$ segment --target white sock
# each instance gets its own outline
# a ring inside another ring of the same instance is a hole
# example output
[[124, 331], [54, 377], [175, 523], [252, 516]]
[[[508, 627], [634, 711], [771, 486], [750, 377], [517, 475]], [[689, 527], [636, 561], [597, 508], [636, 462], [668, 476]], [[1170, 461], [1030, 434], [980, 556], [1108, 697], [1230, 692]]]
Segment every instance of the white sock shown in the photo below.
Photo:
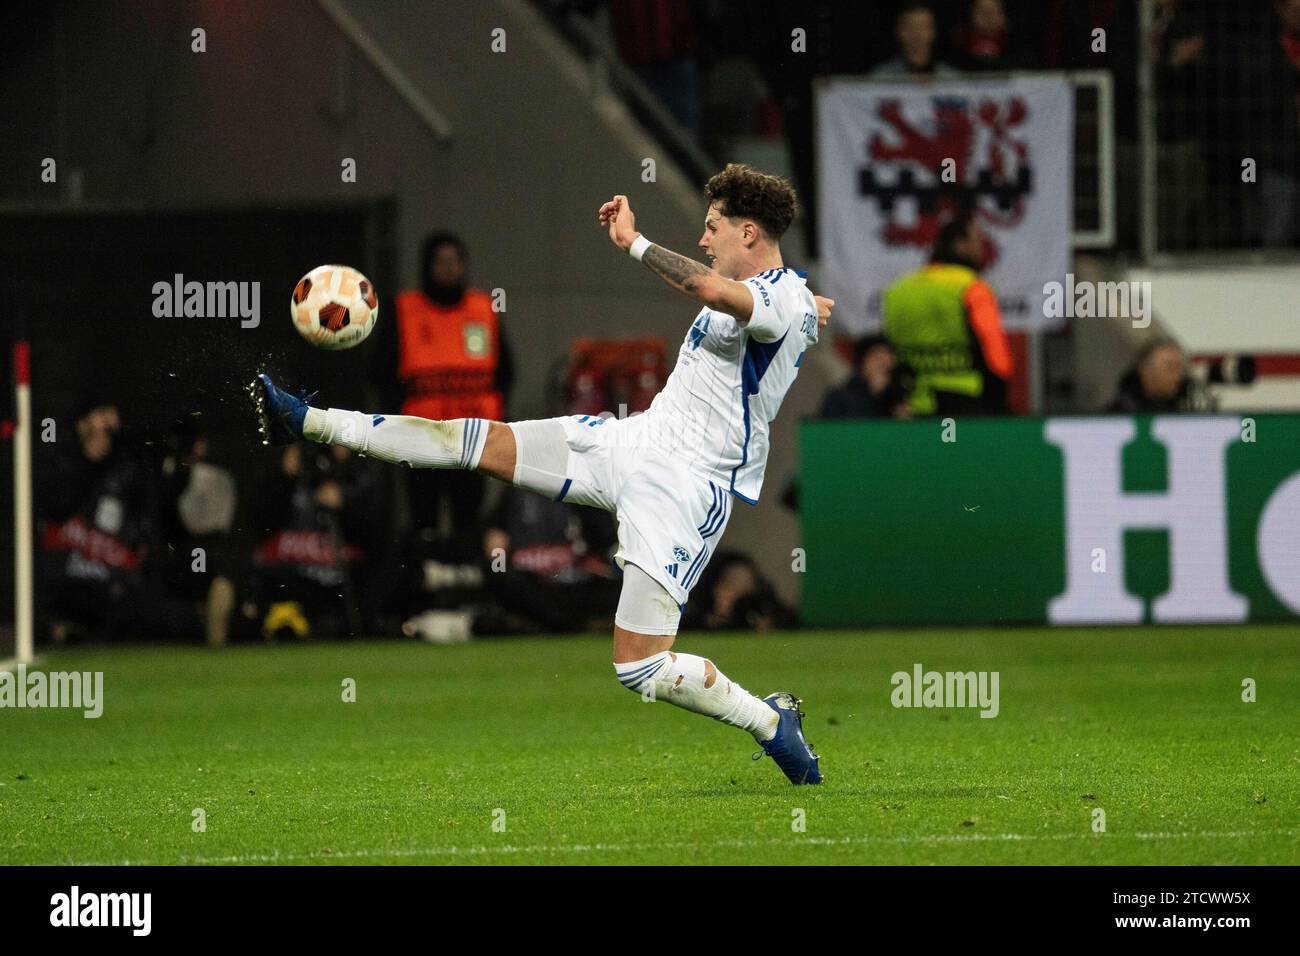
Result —
[[490, 422], [485, 419], [432, 420], [413, 416], [384, 416], [333, 408], [326, 410], [309, 407], [304, 420], [304, 436], [310, 440], [326, 444], [338, 444], [364, 455], [388, 462], [419, 468], [477, 468], [486, 444]]
[[668, 702], [687, 710], [705, 715], [748, 731], [759, 741], [768, 741], [775, 735], [779, 720], [778, 714], [764, 702], [730, 680], [714, 666], [715, 680], [706, 688], [708, 660], [698, 656], [665, 651], [644, 660], [614, 664], [619, 681], [626, 687], [650, 699]]

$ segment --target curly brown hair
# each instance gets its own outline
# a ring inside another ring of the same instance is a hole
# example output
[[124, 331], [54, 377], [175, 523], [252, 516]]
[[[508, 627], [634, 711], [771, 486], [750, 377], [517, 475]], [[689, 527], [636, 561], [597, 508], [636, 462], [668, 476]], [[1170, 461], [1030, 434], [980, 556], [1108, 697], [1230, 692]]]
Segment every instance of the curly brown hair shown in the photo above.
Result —
[[779, 239], [788, 228], [793, 220], [796, 208], [795, 190], [790, 182], [778, 176], [762, 173], [748, 165], [732, 163], [709, 180], [703, 194], [710, 204], [719, 203], [721, 213], [730, 218], [753, 219], [770, 238]]

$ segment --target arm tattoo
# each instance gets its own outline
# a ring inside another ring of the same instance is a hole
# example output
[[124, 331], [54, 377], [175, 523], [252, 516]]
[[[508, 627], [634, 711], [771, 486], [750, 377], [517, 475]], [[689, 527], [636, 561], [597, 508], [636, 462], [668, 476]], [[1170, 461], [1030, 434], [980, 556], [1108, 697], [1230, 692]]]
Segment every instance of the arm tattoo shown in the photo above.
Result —
[[688, 295], [695, 296], [701, 279], [712, 274], [712, 270], [698, 261], [688, 258], [656, 244], [652, 244], [644, 253], [641, 262], [670, 285]]

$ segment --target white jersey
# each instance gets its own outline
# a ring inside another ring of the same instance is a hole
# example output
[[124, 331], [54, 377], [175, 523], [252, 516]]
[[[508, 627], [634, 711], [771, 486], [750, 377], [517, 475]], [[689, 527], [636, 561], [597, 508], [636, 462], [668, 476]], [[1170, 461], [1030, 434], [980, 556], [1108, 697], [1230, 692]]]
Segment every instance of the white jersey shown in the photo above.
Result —
[[685, 462], [692, 470], [749, 503], [757, 502], [762, 485], [769, 446], [769, 428], [796, 376], [806, 348], [818, 340], [817, 306], [802, 276], [790, 268], [776, 268], [746, 280], [755, 302], [750, 320], [743, 325], [731, 316], [705, 307], [697, 315], [681, 347], [674, 370], [644, 416], [648, 442]]

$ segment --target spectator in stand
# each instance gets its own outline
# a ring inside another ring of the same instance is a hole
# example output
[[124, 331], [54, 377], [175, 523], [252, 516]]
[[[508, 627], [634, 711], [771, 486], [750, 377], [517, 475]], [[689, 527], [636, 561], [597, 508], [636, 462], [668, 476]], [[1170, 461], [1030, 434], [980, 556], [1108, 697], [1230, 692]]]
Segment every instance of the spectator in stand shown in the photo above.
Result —
[[1259, 192], [1263, 214], [1260, 239], [1266, 247], [1292, 246], [1300, 236], [1300, 0], [1274, 0], [1276, 23], [1264, 52], [1258, 57], [1250, 56], [1248, 62], [1255, 73], [1253, 80], [1259, 100], [1265, 104], [1265, 112], [1254, 125], [1260, 142], [1252, 145], [1253, 154], [1259, 157]]
[[384, 526], [377, 512], [381, 504], [374, 492], [376, 478], [372, 463], [356, 457], [340, 446], [317, 447], [297, 443], [284, 448], [276, 475], [259, 489], [255, 502], [254, 525], [264, 536], [254, 555], [254, 597], [263, 613], [262, 633], [269, 640], [286, 633], [302, 639], [311, 636], [360, 636], [370, 625], [372, 605], [364, 599], [368, 592], [367, 559], [382, 547], [375, 530]]
[[158, 531], [150, 462], [142, 443], [124, 434], [117, 405], [100, 398], [82, 400], [75, 415], [75, 436], [61, 436], [49, 446], [51, 459], [42, 462], [38, 472], [37, 514], [40, 534], [37, 562], [42, 630], [58, 643], [73, 637], [100, 637], [123, 640], [148, 640], [171, 637], [198, 639], [201, 619], [188, 602], [170, 597], [157, 584], [155, 554]]
[[907, 404], [907, 389], [910, 370], [900, 366], [893, 348], [882, 334], [861, 337], [854, 344], [853, 370], [848, 380], [827, 392], [822, 403], [821, 417], [827, 419], [852, 418], [880, 418], [884, 417], [907, 418], [912, 416]]
[[1106, 410], [1111, 413], [1136, 414], [1177, 412], [1186, 410], [1189, 387], [1185, 357], [1181, 348], [1173, 339], [1158, 337], [1147, 342], [1138, 353], [1134, 364], [1121, 379], [1116, 396]]
[[160, 464], [160, 524], [165, 545], [159, 549], [163, 582], [169, 593], [198, 607], [204, 619], [207, 644], [216, 646], [226, 645], [235, 602], [230, 535], [236, 509], [236, 485], [231, 472], [208, 462], [208, 442], [197, 413], [174, 422], [167, 451]]
[[1157, 93], [1158, 177], [1158, 232], [1161, 248], [1188, 249], [1194, 245], [1193, 227], [1204, 215], [1208, 194], [1207, 172], [1203, 146], [1197, 132], [1205, 123], [1204, 104], [1210, 101], [1212, 92], [1205, 66], [1205, 33], [1203, 15], [1184, 0], [1159, 0], [1151, 40]]
[[1010, 40], [1007, 15], [1003, 0], [970, 0], [966, 21], [955, 30], [953, 45], [957, 65], [965, 71], [1004, 71], [1018, 68], [1022, 62]]
[[884, 293], [884, 333], [901, 361], [916, 371], [916, 379], [908, 403], [914, 415], [1001, 414], [1007, 412], [1006, 387], [1013, 371], [1013, 359], [1002, 325], [996, 294], [979, 274], [985, 260], [985, 236], [970, 212], [959, 212], [941, 228], [930, 263], [896, 280]]
[[960, 73], [937, 58], [935, 49], [937, 36], [936, 14], [928, 3], [909, 0], [903, 7], [895, 20], [895, 35], [898, 46], [898, 55], [870, 71], [871, 76], [879, 78], [919, 78], [956, 76]]
[[699, 126], [698, 69], [696, 59], [696, 33], [691, 0], [613, 0], [611, 7], [612, 26], [621, 58], [659, 99], [676, 120], [693, 133]]
[[778, 599], [770, 583], [761, 575], [756, 564], [744, 554], [734, 551], [722, 551], [711, 560], [697, 588], [693, 600], [687, 604], [683, 614], [683, 627], [698, 630], [764, 631], [798, 627], [798, 616]]

